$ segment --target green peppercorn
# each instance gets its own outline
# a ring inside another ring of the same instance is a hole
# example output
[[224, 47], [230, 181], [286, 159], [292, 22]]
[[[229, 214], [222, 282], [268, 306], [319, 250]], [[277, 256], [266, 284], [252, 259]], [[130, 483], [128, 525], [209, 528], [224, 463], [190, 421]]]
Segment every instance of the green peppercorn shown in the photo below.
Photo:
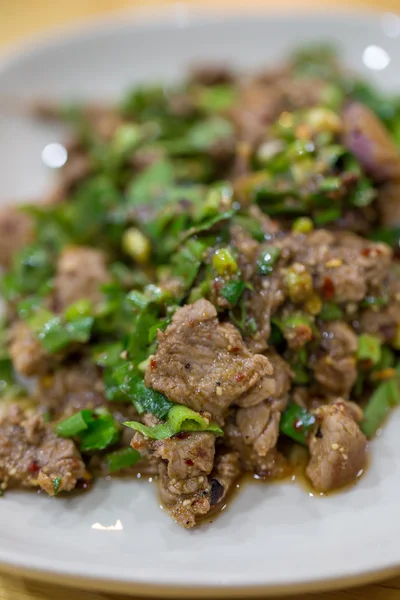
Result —
[[214, 268], [219, 275], [223, 275], [231, 273], [236, 273], [238, 270], [238, 266], [233, 256], [228, 248], [221, 248], [216, 251], [212, 259], [212, 263]]
[[290, 299], [295, 303], [301, 303], [308, 299], [313, 292], [313, 282], [310, 273], [306, 270], [304, 266], [298, 263], [294, 263], [288, 270], [285, 277], [285, 281]]
[[295, 220], [292, 226], [292, 230], [295, 234], [296, 233], [306, 234], [312, 231], [314, 227], [313, 223], [311, 219], [307, 217], [299, 217], [299, 218]]

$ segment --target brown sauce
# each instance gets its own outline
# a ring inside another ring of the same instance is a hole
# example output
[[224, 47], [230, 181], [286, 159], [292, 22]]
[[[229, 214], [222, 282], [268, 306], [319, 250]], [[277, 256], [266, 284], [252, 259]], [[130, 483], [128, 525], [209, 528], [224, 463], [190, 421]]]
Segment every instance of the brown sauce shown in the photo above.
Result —
[[210, 523], [222, 512], [228, 508], [239, 493], [242, 494], [244, 488], [248, 485], [280, 485], [284, 483], [289, 483], [300, 486], [309, 497], [320, 498], [340, 494], [354, 487], [360, 480], [366, 472], [370, 464], [370, 455], [368, 454], [366, 467], [360, 471], [355, 480], [344, 486], [328, 492], [319, 492], [315, 490], [306, 474], [306, 469], [309, 458], [309, 454], [307, 449], [297, 444], [293, 445], [290, 442], [287, 447], [281, 448], [287, 459], [287, 469], [282, 477], [261, 477], [251, 473], [247, 473], [241, 476], [233, 486], [221, 505], [217, 505], [214, 510], [199, 521], [199, 525]]
[[[306, 474], [306, 469], [309, 458], [308, 450], [300, 445], [289, 443], [283, 444], [279, 449], [287, 459], [287, 467], [283, 475], [278, 477], [259, 476], [251, 473], [246, 473], [240, 476], [222, 502], [218, 504], [206, 515], [198, 520], [196, 527], [212, 523], [219, 515], [229, 507], [239, 493], [243, 494], [243, 489], [248, 485], [280, 485], [285, 482], [300, 486], [309, 497], [323, 497], [341, 493], [355, 486], [366, 472], [370, 463], [370, 454], [367, 458], [367, 463], [364, 469], [360, 471], [356, 479], [345, 486], [326, 493], [319, 492], [314, 489]], [[130, 480], [135, 486], [138, 482], [154, 484], [158, 484], [158, 476], [142, 465], [142, 469], [134, 467], [124, 472], [110, 475], [103, 475], [104, 479], [108, 481], [117, 479]], [[95, 484], [95, 479], [87, 482], [78, 483], [77, 487], [70, 494], [77, 495], [90, 492]], [[162, 510], [167, 510], [158, 493], [159, 503]], [[41, 494], [42, 490], [36, 490], [36, 494]]]

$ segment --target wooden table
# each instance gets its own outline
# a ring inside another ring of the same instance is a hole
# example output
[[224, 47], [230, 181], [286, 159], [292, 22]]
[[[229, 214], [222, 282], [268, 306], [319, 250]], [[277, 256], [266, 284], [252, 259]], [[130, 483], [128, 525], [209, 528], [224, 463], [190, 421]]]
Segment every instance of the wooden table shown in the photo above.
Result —
[[[105, 14], [120, 9], [145, 8], [154, 5], [164, 8], [173, 1], [169, 0], [0, 0], [0, 46], [6, 46], [24, 40], [28, 36], [37, 35], [54, 27], [58, 27], [101, 14]], [[33, 582], [25, 578], [0, 576], [0, 600], [75, 600], [130, 600], [127, 596], [114, 596], [107, 594], [73, 590], [56, 585]], [[273, 5], [279, 6], [280, 10], [303, 7], [321, 10], [333, 6], [343, 8], [350, 6], [353, 10], [359, 7], [384, 11], [400, 12], [400, 0], [336, 0], [279, 0], [279, 4], [271, 0], [246, 0], [245, 4], [265, 8]], [[312, 600], [317, 598], [321, 600], [400, 600], [400, 577], [391, 580], [346, 591], [336, 591], [323, 594], [318, 593], [296, 596], [296, 600]], [[198, 3], [213, 9], [220, 7], [234, 9], [240, 5], [240, 0], [202, 0]], [[195, 4], [189, 0], [187, 4]]]

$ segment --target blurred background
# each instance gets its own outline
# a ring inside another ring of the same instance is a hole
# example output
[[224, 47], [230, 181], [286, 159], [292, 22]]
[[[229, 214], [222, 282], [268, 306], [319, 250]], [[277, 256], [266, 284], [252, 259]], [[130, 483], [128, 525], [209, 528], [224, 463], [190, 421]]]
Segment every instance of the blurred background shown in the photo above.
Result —
[[0, 49], [12, 43], [43, 32], [52, 28], [89, 19], [94, 16], [102, 15], [119, 10], [135, 9], [146, 10], [150, 9], [163, 10], [170, 5], [176, 4], [199, 5], [214, 9], [219, 8], [229, 9], [251, 5], [272, 10], [276, 9], [283, 10], [299, 9], [300, 7], [324, 10], [335, 8], [355, 10], [361, 7], [373, 10], [400, 12], [400, 0], [278, 0], [224, 0], [186, 0], [186, 2], [176, 2], [172, 0], [0, 0]]

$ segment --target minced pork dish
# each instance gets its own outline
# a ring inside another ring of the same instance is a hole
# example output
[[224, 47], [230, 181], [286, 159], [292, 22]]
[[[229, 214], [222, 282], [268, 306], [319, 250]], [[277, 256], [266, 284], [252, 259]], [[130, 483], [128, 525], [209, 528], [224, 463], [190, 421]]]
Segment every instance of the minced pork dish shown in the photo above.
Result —
[[42, 103], [31, 106], [35, 118], [63, 120], [71, 132], [64, 144], [69, 157], [50, 196], [25, 206], [9, 205], [0, 207], [1, 294], [5, 307], [0, 334], [0, 495], [19, 487], [41, 489], [53, 496], [92, 486], [97, 478], [109, 475], [131, 477], [133, 489], [139, 472], [156, 479], [163, 507], [178, 524], [190, 528], [222, 507], [240, 477], [247, 473], [268, 481], [291, 474], [293, 450], [303, 446], [305, 477], [317, 492], [326, 493], [356, 481], [366, 467], [368, 442], [382, 426], [390, 410], [400, 402], [400, 261], [400, 100], [381, 93], [343, 68], [330, 48], [316, 47], [299, 50], [285, 64], [251, 73], [237, 73], [218, 63], [195, 67], [175, 86], [138, 86], [115, 105], [62, 106]]

